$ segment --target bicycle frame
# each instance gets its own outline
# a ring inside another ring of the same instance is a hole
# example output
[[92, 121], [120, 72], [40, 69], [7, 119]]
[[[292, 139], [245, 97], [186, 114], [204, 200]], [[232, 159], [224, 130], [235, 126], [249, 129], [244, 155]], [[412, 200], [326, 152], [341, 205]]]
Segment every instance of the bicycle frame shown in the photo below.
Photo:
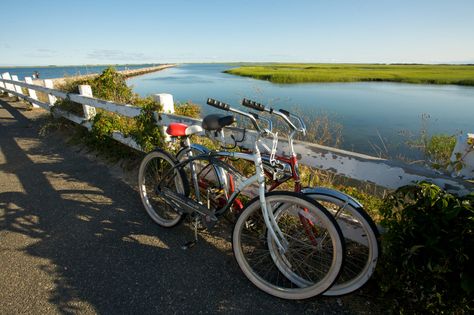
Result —
[[[194, 156], [192, 151], [188, 151], [188, 158], [177, 164], [171, 169], [166, 172], [163, 178], [166, 178], [176, 171], [176, 169], [183, 169], [188, 163], [190, 166], [191, 176], [195, 190], [196, 198], [201, 204], [199, 189], [199, 183], [197, 177], [196, 168], [193, 161], [202, 160], [206, 160], [213, 164], [223, 168], [231, 173], [238, 174], [237, 170], [228, 164], [221, 161], [220, 158], [224, 158], [228, 157], [247, 160], [253, 162], [255, 166], [255, 174], [238, 183], [228, 199], [225, 206], [215, 211], [215, 215], [221, 215], [229, 209], [242, 190], [257, 182], [259, 189], [259, 199], [264, 220], [270, 234], [273, 238], [279, 249], [283, 253], [287, 252], [288, 242], [279, 227], [274, 216], [274, 212], [267, 204], [265, 198], [266, 189], [265, 184], [265, 174], [261, 155], [259, 147], [261, 131], [260, 129], [255, 142], [253, 153], [234, 152], [224, 151], [212, 151]], [[249, 114], [233, 109], [229, 110], [243, 115], [247, 117], [251, 116], [252, 120], [256, 126], [255, 118]], [[184, 148], [192, 146], [188, 136], [184, 140]], [[160, 187], [161, 183], [157, 185]]]

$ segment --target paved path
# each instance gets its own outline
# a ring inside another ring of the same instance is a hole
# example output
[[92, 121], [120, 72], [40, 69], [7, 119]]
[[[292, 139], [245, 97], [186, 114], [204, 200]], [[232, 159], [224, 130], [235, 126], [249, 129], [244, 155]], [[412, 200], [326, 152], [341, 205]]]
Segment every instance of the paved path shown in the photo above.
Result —
[[348, 308], [357, 314], [367, 312], [371, 307], [364, 304], [355, 312], [354, 307], [347, 305], [352, 299], [319, 298], [302, 302], [285, 301], [268, 296], [254, 287], [243, 275], [232, 257], [228, 240], [224, 238], [205, 236], [199, 245], [188, 251], [181, 250], [179, 245], [193, 237], [190, 229], [185, 226], [169, 229], [159, 228], [146, 216], [136, 191], [117, 176], [112, 167], [89, 158], [75, 147], [67, 145], [58, 133], [41, 138], [37, 132], [46, 119], [39, 111], [24, 111], [24, 103], [0, 101], [0, 314], [48, 314], [61, 313], [100, 314], [195, 313], [347, 313]]

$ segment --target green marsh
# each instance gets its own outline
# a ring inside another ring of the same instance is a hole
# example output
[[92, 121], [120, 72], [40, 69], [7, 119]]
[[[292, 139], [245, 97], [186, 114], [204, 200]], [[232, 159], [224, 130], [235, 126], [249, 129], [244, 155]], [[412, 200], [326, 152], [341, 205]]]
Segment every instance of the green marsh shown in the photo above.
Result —
[[366, 82], [379, 81], [411, 83], [426, 84], [450, 84], [474, 86], [474, 65], [430, 65], [408, 64], [294, 64], [266, 64], [264, 65], [247, 65], [225, 71], [226, 73], [284, 84], [294, 83], [325, 82], [351, 82], [362, 81]]

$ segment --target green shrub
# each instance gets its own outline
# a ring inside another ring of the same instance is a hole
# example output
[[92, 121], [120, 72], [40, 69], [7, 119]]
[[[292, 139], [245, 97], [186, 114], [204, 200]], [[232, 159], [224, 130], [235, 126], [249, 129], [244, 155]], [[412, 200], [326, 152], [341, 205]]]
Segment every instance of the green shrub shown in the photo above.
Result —
[[472, 268], [474, 257], [474, 192], [462, 199], [444, 191], [434, 184], [423, 182], [416, 186], [406, 186], [399, 189], [388, 197], [381, 208], [382, 224], [387, 230], [383, 237], [383, 255], [379, 265], [378, 280], [381, 288], [386, 297], [393, 299], [395, 306], [400, 313], [464, 314], [474, 310], [474, 273]]
[[[93, 97], [123, 104], [132, 104], [141, 100], [126, 83], [125, 77], [118, 72], [112, 67], [107, 67], [100, 75], [90, 78], [75, 80], [68, 80], [62, 84], [61, 89], [65, 92], [79, 94], [79, 85], [90, 85], [93, 92]], [[56, 102], [55, 106], [73, 113], [82, 117], [83, 113], [82, 104], [76, 103], [68, 99], [60, 99]]]
[[175, 114], [178, 115], [185, 116], [193, 118], [200, 118], [201, 116], [201, 109], [199, 105], [189, 102], [188, 103], [176, 104], [175, 105]]
[[157, 127], [157, 122], [155, 118], [155, 112], [160, 112], [163, 107], [150, 97], [140, 100], [140, 106], [142, 109], [140, 115], [134, 117], [135, 125], [133, 129], [129, 133], [132, 137], [142, 148], [145, 152], [149, 152], [158, 146], [162, 147], [164, 143], [163, 140], [162, 128]]
[[425, 148], [425, 153], [428, 161], [430, 161], [435, 168], [445, 168], [449, 165], [451, 156], [454, 149], [456, 143], [456, 139], [454, 136], [444, 135], [433, 135], [429, 140]]
[[98, 76], [90, 80], [90, 85], [93, 91], [94, 97], [101, 99], [107, 100], [122, 104], [129, 104], [133, 103], [133, 99], [137, 98], [133, 91], [126, 83], [125, 77], [117, 71], [112, 67], [108, 67]]
[[421, 114], [421, 127], [419, 135], [415, 136], [411, 135], [409, 131], [400, 133], [403, 134], [409, 138], [405, 143], [411, 148], [420, 151], [423, 155], [424, 162], [427, 165], [436, 169], [447, 170], [452, 164], [450, 160], [452, 153], [456, 143], [456, 135], [451, 135], [441, 134], [429, 135], [428, 128], [430, 120], [430, 114]]
[[134, 157], [136, 156], [136, 152], [126, 146], [121, 144], [110, 137], [114, 131], [119, 131], [125, 134], [129, 134], [134, 127], [134, 120], [129, 118], [105, 111], [99, 109], [97, 113], [92, 120], [92, 129], [88, 132], [79, 133], [80, 137], [84, 143], [88, 145], [88, 146], [112, 160], [117, 160]]

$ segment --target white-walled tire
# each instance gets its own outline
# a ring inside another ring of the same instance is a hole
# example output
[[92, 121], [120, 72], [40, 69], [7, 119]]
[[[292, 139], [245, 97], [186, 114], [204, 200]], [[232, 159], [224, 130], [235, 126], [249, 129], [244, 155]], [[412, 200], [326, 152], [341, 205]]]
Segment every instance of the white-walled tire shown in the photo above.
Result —
[[[325, 209], [309, 198], [297, 193], [281, 191], [266, 193], [266, 202], [271, 205], [273, 209], [280, 207], [280, 211], [276, 217], [278, 225], [289, 242], [288, 251], [283, 254], [277, 253], [285, 264], [281, 266], [276, 265], [273, 257], [275, 246], [269, 246], [269, 235], [263, 220], [261, 207], [258, 198], [249, 202], [237, 221], [233, 233], [233, 247], [234, 255], [239, 266], [248, 279], [260, 289], [267, 293], [280, 298], [298, 300], [310, 298], [323, 293], [334, 283], [342, 267], [344, 256], [344, 243], [341, 239], [342, 235], [334, 219]], [[301, 287], [288, 280], [288, 273], [309, 281], [310, 285]], [[312, 225], [311, 231], [306, 231], [301, 220], [301, 211], [304, 211], [304, 219]]]
[[[163, 179], [162, 176], [170, 169], [174, 167], [177, 163], [176, 159], [165, 151], [158, 149], [147, 154], [142, 161], [139, 168], [138, 185], [140, 195], [143, 205], [147, 213], [153, 221], [163, 227], [173, 227], [180, 223], [184, 216], [167, 204], [156, 192], [157, 184]], [[186, 195], [189, 193], [187, 182], [181, 171], [176, 170], [173, 175], [173, 178], [168, 181], [167, 187], [178, 193]]]

